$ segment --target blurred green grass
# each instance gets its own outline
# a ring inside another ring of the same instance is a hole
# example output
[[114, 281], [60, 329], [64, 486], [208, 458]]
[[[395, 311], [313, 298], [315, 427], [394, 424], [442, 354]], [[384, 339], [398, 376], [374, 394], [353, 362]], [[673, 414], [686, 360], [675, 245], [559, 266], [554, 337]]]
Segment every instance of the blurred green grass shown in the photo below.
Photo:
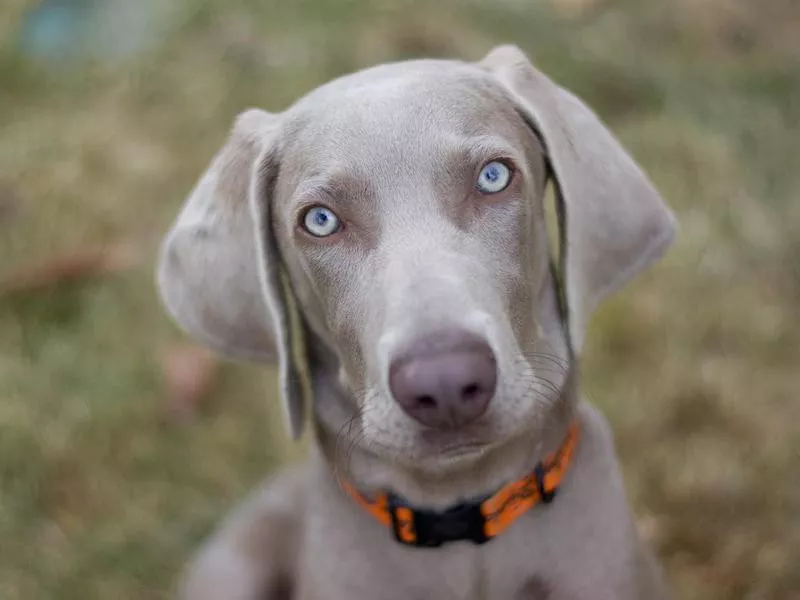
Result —
[[158, 304], [151, 277], [156, 244], [239, 111], [253, 105], [278, 112], [305, 91], [337, 75], [381, 61], [419, 56], [478, 58], [496, 43], [513, 42], [523, 47], [546, 72], [585, 98], [615, 130], [675, 208], [683, 225], [679, 241], [665, 261], [604, 307], [594, 321], [584, 367], [584, 388], [612, 420], [629, 490], [644, 533], [658, 550], [680, 598], [800, 598], [800, 485], [796, 471], [800, 452], [800, 324], [800, 168], [800, 6], [793, 0], [754, 3], [743, 0], [553, 0], [548, 2], [304, 0], [298, 2], [182, 0], [162, 26], [166, 34], [139, 55], [71, 57], [45, 63], [22, 54], [18, 31], [31, 1], [7, 0], [0, 9], [0, 279], [34, 261], [93, 245], [132, 239], [145, 250], [140, 266], [103, 277], [0, 298], [0, 599], [166, 598], [182, 564], [212, 526], [269, 471], [295, 453], [280, 429], [273, 369], [225, 364], [211, 402], [190, 425], [166, 419], [160, 357], [172, 344], [184, 340]]

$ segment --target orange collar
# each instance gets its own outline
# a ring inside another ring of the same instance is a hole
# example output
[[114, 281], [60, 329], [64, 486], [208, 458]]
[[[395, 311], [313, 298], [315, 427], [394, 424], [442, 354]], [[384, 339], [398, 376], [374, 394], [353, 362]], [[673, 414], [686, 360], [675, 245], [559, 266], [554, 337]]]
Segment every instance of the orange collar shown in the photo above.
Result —
[[434, 511], [412, 507], [391, 493], [382, 493], [372, 497], [366, 497], [346, 482], [341, 483], [344, 490], [364, 509], [385, 526], [392, 529], [397, 540], [402, 544], [420, 547], [437, 547], [450, 541], [469, 540], [480, 545], [499, 535], [523, 514], [541, 502], [546, 504], [552, 501], [572, 459], [578, 438], [578, 422], [573, 422], [561, 447], [538, 463], [532, 473], [517, 481], [507, 484], [494, 494], [475, 501], [458, 504], [443, 511]]

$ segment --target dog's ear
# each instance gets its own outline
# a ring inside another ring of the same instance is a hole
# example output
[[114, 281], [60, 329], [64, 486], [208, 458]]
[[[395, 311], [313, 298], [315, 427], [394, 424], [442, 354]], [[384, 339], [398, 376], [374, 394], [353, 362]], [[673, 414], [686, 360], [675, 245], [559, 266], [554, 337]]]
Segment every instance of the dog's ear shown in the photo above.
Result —
[[302, 328], [294, 299], [270, 226], [271, 187], [276, 167], [276, 138], [280, 117], [252, 108], [238, 117], [225, 145], [217, 154], [187, 200], [162, 245], [157, 268], [157, 283], [163, 301], [169, 313], [186, 332], [225, 356], [270, 363], [278, 357], [287, 428], [295, 440], [301, 435], [304, 419], [305, 395], [308, 391], [305, 366], [299, 363], [305, 354], [302, 339]]
[[569, 326], [572, 345], [576, 353], [580, 350], [590, 315], [604, 298], [624, 285], [638, 273], [658, 260], [673, 240], [677, 226], [675, 218], [644, 173], [595, 114], [577, 97], [554, 83], [534, 67], [522, 51], [513, 46], [501, 46], [491, 51], [478, 65], [489, 72], [505, 87], [519, 111], [541, 138], [560, 192], [559, 206], [562, 232], [560, 259], [569, 314]]

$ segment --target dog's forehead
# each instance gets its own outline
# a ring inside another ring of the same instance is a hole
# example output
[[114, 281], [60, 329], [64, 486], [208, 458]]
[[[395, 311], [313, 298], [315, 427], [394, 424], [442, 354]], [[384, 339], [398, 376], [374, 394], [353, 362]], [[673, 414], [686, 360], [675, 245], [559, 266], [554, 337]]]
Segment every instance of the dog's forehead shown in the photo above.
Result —
[[290, 150], [297, 158], [313, 162], [338, 157], [363, 158], [402, 154], [409, 155], [410, 150], [435, 152], [451, 140], [512, 131], [509, 123], [516, 115], [504, 91], [485, 72], [470, 64], [451, 61], [422, 60], [383, 65], [342, 77], [318, 88], [297, 102], [287, 113], [287, 134]]
[[392, 106], [407, 105], [418, 106], [426, 100], [428, 105], [444, 102], [453, 102], [453, 96], [457, 97], [461, 94], [468, 94], [476, 88], [485, 88], [491, 79], [486, 72], [471, 64], [454, 61], [436, 60], [415, 60], [380, 65], [342, 76], [318, 87], [296, 102], [293, 108], [299, 111], [317, 112], [326, 108], [338, 110], [355, 107], [380, 109]]

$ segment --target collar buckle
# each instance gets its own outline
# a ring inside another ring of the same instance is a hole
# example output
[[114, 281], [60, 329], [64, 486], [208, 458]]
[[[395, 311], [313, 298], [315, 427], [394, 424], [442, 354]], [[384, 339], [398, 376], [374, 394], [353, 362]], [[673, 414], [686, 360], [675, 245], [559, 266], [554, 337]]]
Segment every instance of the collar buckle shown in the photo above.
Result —
[[392, 529], [397, 540], [403, 544], [417, 547], [434, 548], [453, 541], [470, 541], [479, 545], [491, 540], [485, 531], [485, 518], [481, 510], [481, 502], [464, 502], [440, 512], [422, 509], [415, 509], [402, 503], [395, 495], [389, 495], [388, 504]]
[[558, 490], [557, 486], [552, 489], [548, 490], [545, 484], [546, 471], [544, 465], [540, 462], [535, 466], [534, 473], [535, 484], [541, 500], [544, 504], [548, 504], [552, 502]]

